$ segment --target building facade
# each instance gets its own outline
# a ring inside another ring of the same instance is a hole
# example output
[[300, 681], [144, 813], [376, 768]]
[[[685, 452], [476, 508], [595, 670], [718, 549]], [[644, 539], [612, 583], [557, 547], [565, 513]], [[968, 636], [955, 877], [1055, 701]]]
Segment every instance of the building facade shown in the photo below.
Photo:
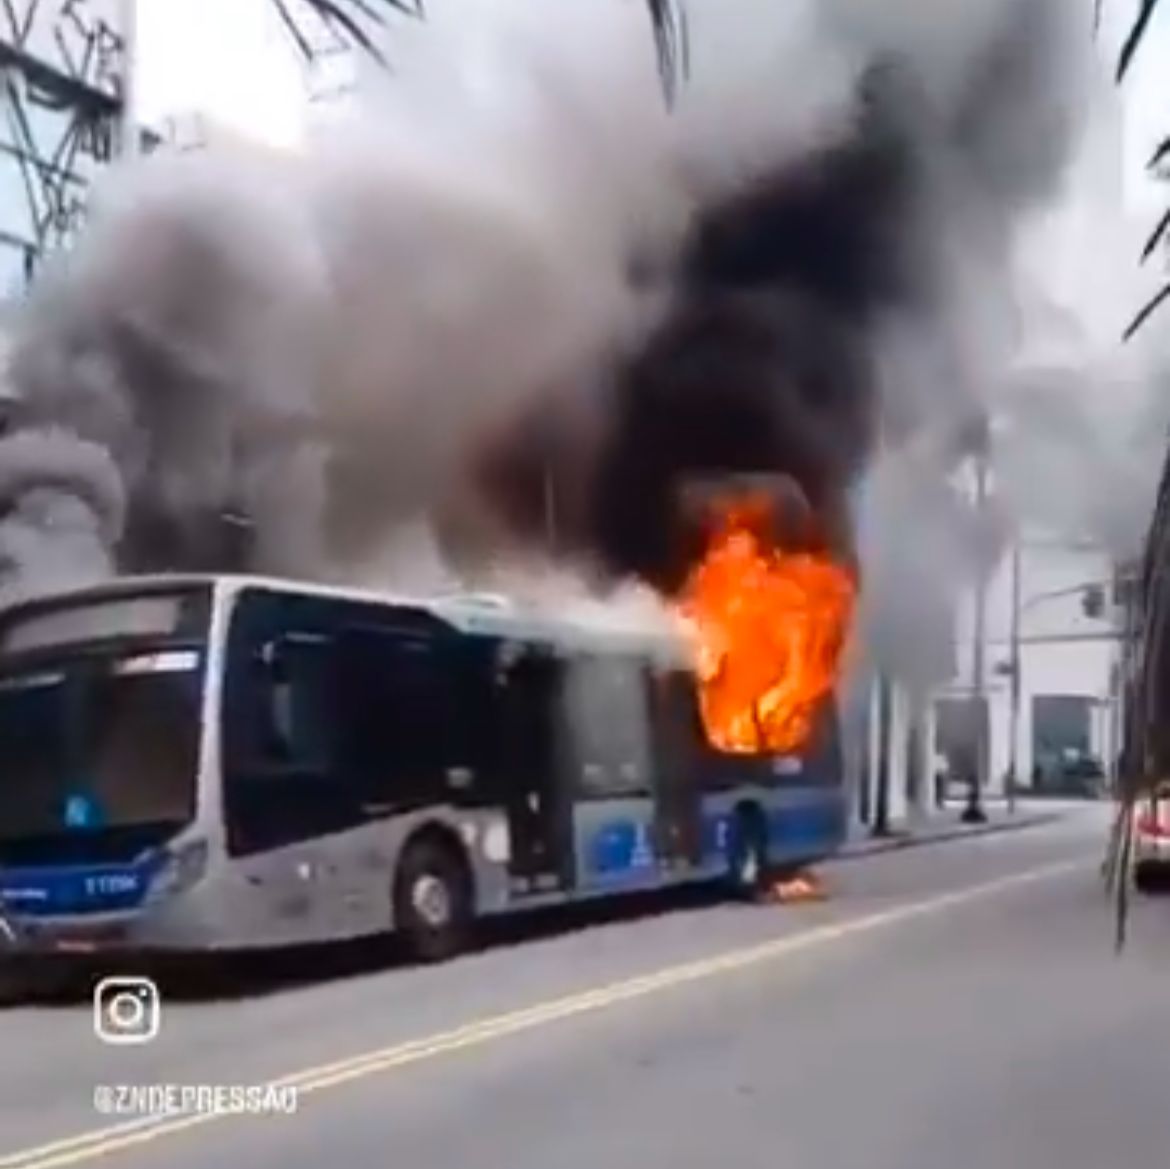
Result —
[[971, 771], [979, 765], [975, 745], [980, 717], [986, 720], [986, 780], [982, 794], [993, 801], [1003, 798], [1013, 777], [1016, 794], [1085, 794], [1113, 776], [1122, 742], [1122, 670], [1124, 609], [1117, 570], [1110, 555], [1097, 545], [1033, 530], [1012, 547], [991, 576], [986, 593], [982, 688], [975, 683], [975, 591], [961, 598], [955, 621], [955, 673], [951, 682], [923, 693], [860, 662], [843, 690], [842, 706], [848, 775], [855, 792], [855, 819], [860, 828], [881, 831], [933, 813], [944, 799], [966, 796]]
[[[987, 601], [985, 690], [990, 731], [988, 790], [1001, 791], [1012, 773], [1021, 789], [1073, 790], [1098, 767], [1108, 775], [1119, 749], [1121, 640], [1122, 616], [1115, 585], [1115, 566], [1109, 554], [1098, 545], [1037, 531], [1026, 533], [991, 579]], [[973, 605], [967, 600], [959, 614], [958, 684], [973, 678]]]

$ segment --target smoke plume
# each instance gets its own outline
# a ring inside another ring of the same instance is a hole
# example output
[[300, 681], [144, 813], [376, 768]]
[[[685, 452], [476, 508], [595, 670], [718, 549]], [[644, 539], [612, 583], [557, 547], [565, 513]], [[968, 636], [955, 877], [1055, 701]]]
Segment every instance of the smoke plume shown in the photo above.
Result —
[[[626, 0], [505, 0], [447, 3], [417, 28], [392, 30], [394, 75], [370, 80], [355, 109], [297, 155], [230, 147], [181, 158], [157, 157], [109, 176], [80, 245], [34, 291], [18, 328], [7, 376], [19, 413], [0, 447], [0, 546], [8, 585], [26, 589], [116, 569], [231, 568], [394, 583], [396, 539], [426, 529], [428, 576], [550, 558], [600, 582], [639, 581], [667, 591], [680, 585], [698, 538], [686, 485], [725, 472], [772, 472], [794, 486], [812, 517], [790, 536], [855, 556], [855, 498], [879, 451], [937, 432], [936, 450], [982, 405], [1013, 349], [1011, 255], [1022, 214], [1054, 194], [1076, 125], [1082, 4], [1059, 0], [950, 0], [933, 4], [833, 0], [780, 6], [744, 0], [689, 0], [693, 72], [667, 105], [644, 5]], [[40, 477], [29, 461], [30, 442], [53, 447]], [[874, 531], [897, 532], [887, 514]]]

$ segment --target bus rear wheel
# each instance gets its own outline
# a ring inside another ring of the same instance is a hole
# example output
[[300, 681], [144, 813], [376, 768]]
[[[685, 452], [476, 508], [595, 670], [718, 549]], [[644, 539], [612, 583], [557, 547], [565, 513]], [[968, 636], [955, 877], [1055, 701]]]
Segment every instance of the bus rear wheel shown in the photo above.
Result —
[[457, 847], [436, 836], [424, 835], [408, 844], [401, 859], [394, 889], [395, 926], [412, 956], [424, 962], [438, 962], [453, 956], [466, 946], [473, 916], [472, 899], [472, 884], [466, 861]]
[[740, 807], [735, 815], [728, 857], [728, 884], [733, 895], [744, 900], [754, 900], [759, 897], [765, 886], [768, 866], [767, 853], [767, 835], [765, 819], [758, 807]]

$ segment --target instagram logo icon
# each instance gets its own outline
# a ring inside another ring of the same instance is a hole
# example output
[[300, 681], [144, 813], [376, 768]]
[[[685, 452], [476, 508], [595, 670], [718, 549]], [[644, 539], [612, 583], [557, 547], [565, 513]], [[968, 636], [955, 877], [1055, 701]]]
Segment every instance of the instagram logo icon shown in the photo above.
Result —
[[147, 977], [106, 977], [95, 986], [93, 997], [93, 1023], [96, 1037], [107, 1044], [123, 1045], [144, 1044], [157, 1037], [161, 1023], [161, 1003], [157, 985]]

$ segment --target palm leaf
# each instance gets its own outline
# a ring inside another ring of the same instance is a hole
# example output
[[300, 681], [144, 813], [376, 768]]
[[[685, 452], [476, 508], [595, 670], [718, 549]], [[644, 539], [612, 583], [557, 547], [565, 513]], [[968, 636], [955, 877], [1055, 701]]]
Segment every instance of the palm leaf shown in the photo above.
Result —
[[[306, 7], [312, 10], [322, 23], [381, 64], [385, 64], [383, 56], [369, 31], [371, 27], [384, 25], [387, 18], [392, 14], [420, 17], [424, 15], [423, 0], [300, 0]], [[279, 17], [300, 51], [310, 61], [315, 52], [289, 8], [287, 0], [272, 0]]]
[[1161, 217], [1156, 227], [1147, 240], [1142, 253], [1142, 262], [1146, 262], [1163, 241], [1170, 230], [1170, 208]]
[[1140, 8], [1120, 53], [1116, 73], [1118, 82], [1125, 77], [1133, 63], [1158, 7], [1159, 0], [1142, 0]]
[[669, 97], [673, 97], [679, 80], [685, 78], [689, 71], [689, 33], [685, 10], [679, 0], [646, 0], [652, 25], [664, 83]]
[[1170, 284], [1167, 284], [1142, 308], [1127, 327], [1123, 335], [1125, 341], [1130, 340], [1159, 308], [1170, 298]]
[[1170, 135], [1161, 141], [1156, 148], [1147, 164], [1147, 169], [1154, 170], [1170, 155]]
[[[382, 64], [386, 63], [369, 30], [373, 27], [383, 26], [391, 14], [421, 18], [425, 16], [424, 0], [300, 0], [327, 26], [343, 39]], [[645, 0], [651, 22], [663, 80], [668, 96], [673, 96], [678, 80], [687, 76], [689, 63], [689, 45], [687, 21], [680, 0]], [[281, 21], [300, 52], [308, 61], [314, 58], [314, 47], [302, 30], [289, 6], [289, 0], [272, 0]]]

